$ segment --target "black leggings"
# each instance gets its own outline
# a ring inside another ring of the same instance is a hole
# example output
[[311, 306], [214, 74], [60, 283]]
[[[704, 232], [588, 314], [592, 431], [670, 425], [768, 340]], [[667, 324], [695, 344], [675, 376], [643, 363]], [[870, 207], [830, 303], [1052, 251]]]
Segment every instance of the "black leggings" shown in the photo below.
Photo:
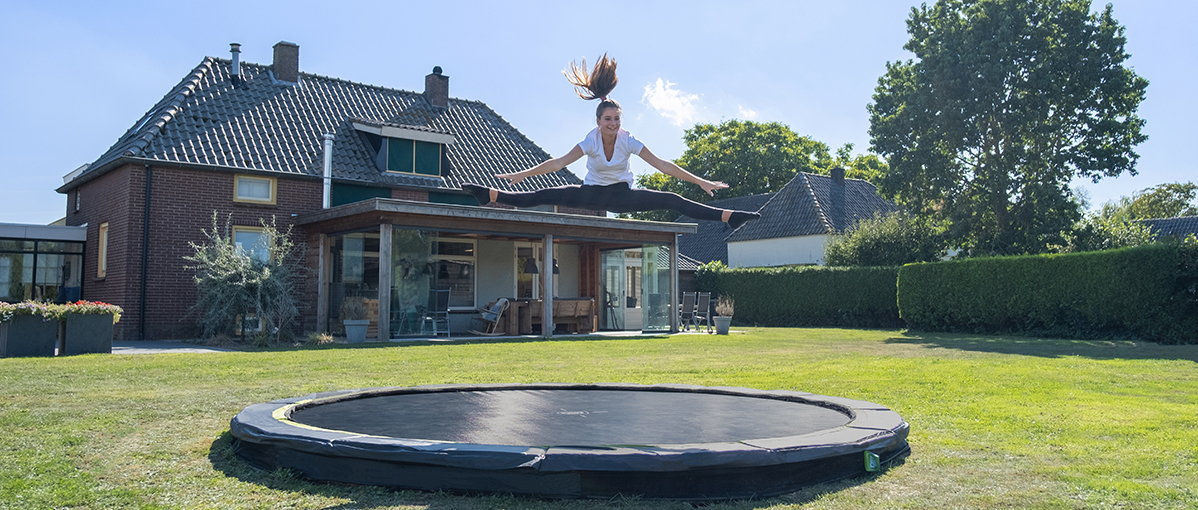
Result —
[[673, 193], [646, 189], [632, 189], [628, 183], [621, 182], [609, 185], [572, 185], [543, 189], [533, 192], [516, 193], [499, 191], [497, 202], [517, 207], [531, 207], [545, 205], [555, 205], [623, 213], [669, 209], [689, 217], [701, 220], [722, 221], [723, 210], [715, 208], [692, 201]]

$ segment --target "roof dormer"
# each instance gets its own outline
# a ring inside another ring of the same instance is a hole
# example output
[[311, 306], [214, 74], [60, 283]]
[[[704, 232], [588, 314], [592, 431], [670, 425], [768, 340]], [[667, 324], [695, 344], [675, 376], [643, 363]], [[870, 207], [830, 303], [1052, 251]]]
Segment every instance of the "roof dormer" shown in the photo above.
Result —
[[444, 158], [445, 146], [456, 143], [456, 138], [450, 133], [425, 127], [383, 123], [361, 120], [353, 120], [352, 125], [363, 137], [372, 150], [376, 167], [383, 172], [439, 177], [444, 176], [442, 165]]

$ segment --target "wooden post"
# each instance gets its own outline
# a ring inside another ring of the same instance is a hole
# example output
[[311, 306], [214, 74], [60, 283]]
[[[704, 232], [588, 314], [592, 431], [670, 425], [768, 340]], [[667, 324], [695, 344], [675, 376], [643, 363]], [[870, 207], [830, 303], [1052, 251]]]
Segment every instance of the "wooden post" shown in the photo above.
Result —
[[379, 266], [378, 299], [378, 325], [377, 329], [380, 342], [391, 340], [390, 321], [390, 310], [392, 286], [392, 236], [393, 228], [390, 223], [382, 223], [380, 229]]
[[547, 338], [552, 338], [554, 329], [553, 314], [553, 234], [545, 234], [543, 245], [544, 253], [541, 273], [543, 278], [542, 309], [542, 320], [543, 336]]
[[318, 235], [318, 249], [319, 251], [317, 265], [317, 324], [316, 331], [319, 333], [329, 333], [328, 323], [329, 317], [328, 267], [329, 253], [329, 243], [328, 236], [322, 233]]

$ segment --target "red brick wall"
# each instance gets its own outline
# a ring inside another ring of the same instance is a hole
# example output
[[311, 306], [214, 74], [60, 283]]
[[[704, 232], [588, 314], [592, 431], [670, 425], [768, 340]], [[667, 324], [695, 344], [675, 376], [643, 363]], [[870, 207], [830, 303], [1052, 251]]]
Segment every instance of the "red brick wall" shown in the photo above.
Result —
[[[322, 188], [319, 180], [278, 177], [276, 205], [238, 203], [233, 201], [234, 173], [154, 166], [153, 171], [146, 295], [146, 337], [150, 339], [195, 338], [199, 333], [190, 310], [196, 300], [194, 272], [184, 268], [190, 263], [182, 258], [194, 253], [188, 242], [201, 243], [205, 240], [202, 230], [211, 229], [213, 212], [218, 213], [218, 226], [223, 229], [227, 220], [233, 226], [260, 226], [259, 220], [270, 221], [273, 215], [277, 226], [283, 232], [293, 223], [292, 215], [320, 209]], [[107, 301], [122, 306], [126, 311], [114, 332], [116, 339], [137, 339], [141, 311], [140, 286], [145, 170], [142, 165], [126, 165], [79, 187], [83, 200], [81, 213], [68, 213], [68, 224], [89, 223], [88, 261], [85, 266], [91, 279], [85, 279], [83, 294], [85, 299]], [[103, 279], [95, 279], [98, 224], [109, 221], [108, 275]], [[302, 228], [294, 227], [293, 240], [301, 243], [307, 236]], [[73, 211], [73, 195], [69, 198], [68, 210]], [[301, 282], [300, 289], [306, 288], [307, 282]]]
[[[135, 278], [138, 270], [129, 256], [135, 248], [140, 255], [141, 238], [139, 224], [144, 193], [144, 182], [141, 170], [133, 171], [128, 167], [122, 167], [97, 178], [74, 190], [68, 196], [66, 223], [71, 226], [87, 225], [87, 240], [82, 282], [84, 299], [113, 303], [123, 307], [127, 312], [113, 328], [117, 339], [127, 338], [130, 324], [136, 325], [134, 310], [136, 294], [130, 297], [128, 281]], [[104, 278], [96, 276], [99, 257], [99, 226], [108, 222], [107, 270]], [[75, 211], [75, 201], [78, 193], [80, 209]]]
[[416, 190], [396, 188], [392, 188], [391, 193], [391, 198], [405, 200], [423, 202], [429, 202], [429, 193], [425, 190]]

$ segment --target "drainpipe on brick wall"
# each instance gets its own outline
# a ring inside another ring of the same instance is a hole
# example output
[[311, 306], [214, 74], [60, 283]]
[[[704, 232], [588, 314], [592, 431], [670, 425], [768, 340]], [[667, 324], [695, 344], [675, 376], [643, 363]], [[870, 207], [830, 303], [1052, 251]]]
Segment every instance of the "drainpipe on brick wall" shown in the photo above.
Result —
[[331, 207], [331, 187], [332, 157], [333, 143], [335, 136], [330, 133], [326, 133], [323, 138], [324, 142], [323, 185], [323, 209], [327, 209]]
[[145, 165], [146, 176], [145, 181], [145, 198], [143, 218], [143, 245], [141, 261], [141, 279], [140, 284], [138, 336], [140, 340], [146, 340], [146, 304], [148, 257], [148, 253], [151, 201], [152, 179], [152, 169], [151, 165]]

